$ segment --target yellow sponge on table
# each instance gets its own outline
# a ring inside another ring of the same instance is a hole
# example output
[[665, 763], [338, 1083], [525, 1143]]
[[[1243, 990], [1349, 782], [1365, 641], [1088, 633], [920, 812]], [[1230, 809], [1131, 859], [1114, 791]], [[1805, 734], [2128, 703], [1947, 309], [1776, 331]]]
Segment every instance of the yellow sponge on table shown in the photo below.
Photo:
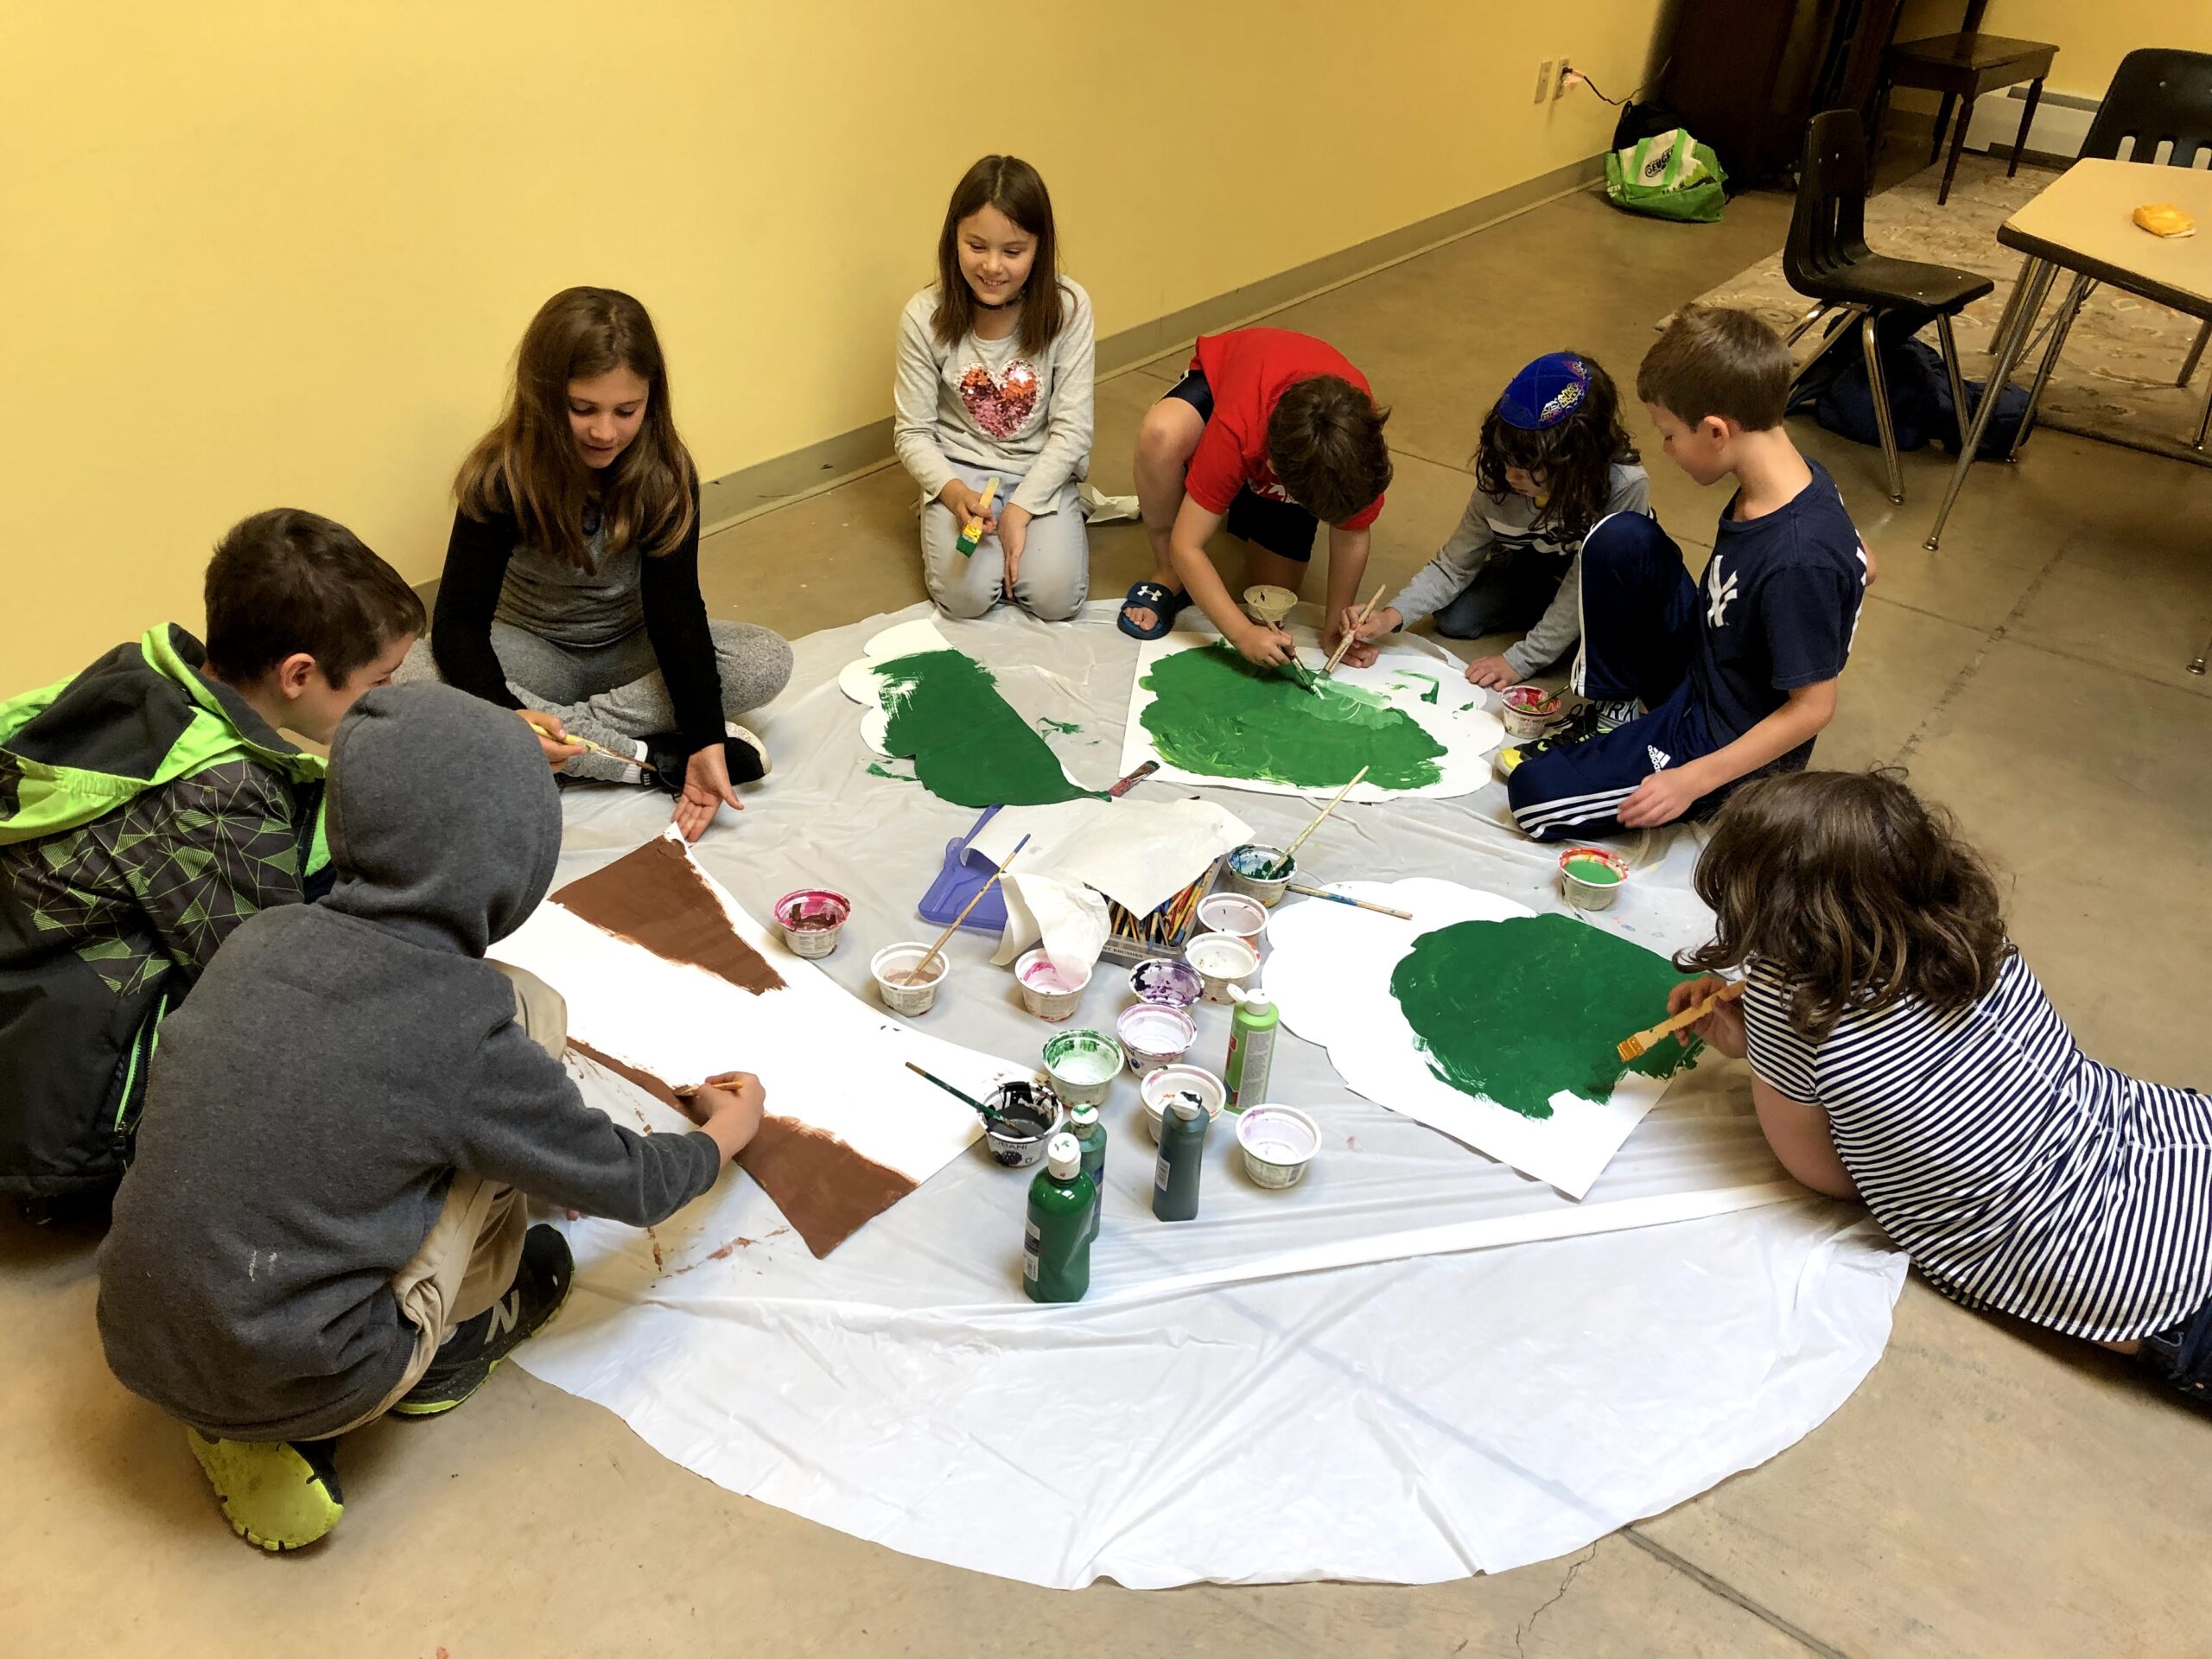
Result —
[[2193, 219], [2186, 212], [2170, 203], [2138, 205], [2132, 216], [2133, 222], [2140, 228], [2163, 238], [2175, 238], [2193, 234], [2196, 228]]

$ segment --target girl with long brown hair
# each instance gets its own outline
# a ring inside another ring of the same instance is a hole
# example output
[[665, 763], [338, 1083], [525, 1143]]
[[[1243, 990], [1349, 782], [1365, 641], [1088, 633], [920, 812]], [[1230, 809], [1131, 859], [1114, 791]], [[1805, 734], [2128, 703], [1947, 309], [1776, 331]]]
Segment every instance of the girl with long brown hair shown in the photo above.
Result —
[[[1717, 918], [1713, 940], [1681, 960], [1686, 969], [1742, 971], [1744, 991], [1694, 1027], [1718, 1052], [1749, 1060], [1760, 1126], [1785, 1168], [1815, 1192], [1859, 1198], [1936, 1287], [1967, 1306], [1997, 1310], [2141, 1357], [2160, 1375], [2197, 1398], [2212, 1398], [2212, 1096], [2135, 1078], [2085, 1056], [2006, 934], [1996, 881], [1945, 812], [1923, 803], [1895, 772], [1801, 772], [1745, 784], [1720, 810], [1697, 869], [1696, 888]], [[1719, 986], [1711, 977], [1676, 987], [1669, 1008], [1678, 1012]]]
[[[465, 460], [454, 485], [458, 505], [426, 650], [440, 677], [489, 701], [521, 712], [539, 731], [548, 759], [565, 777], [655, 784], [677, 797], [673, 821], [695, 841], [724, 804], [742, 810], [733, 785], [759, 779], [769, 768], [764, 744], [734, 719], [775, 697], [791, 671], [790, 646], [767, 628], [708, 617], [698, 583], [699, 486], [696, 470], [675, 428], [664, 359], [649, 315], [635, 298], [616, 290], [578, 286], [553, 296], [531, 321], [518, 353], [514, 385], [504, 415]], [[637, 762], [634, 766], [587, 750], [570, 738], [584, 738]], [[411, 677], [433, 671], [417, 653]]]
[[[938, 607], [957, 618], [980, 617], [1005, 597], [1046, 621], [1074, 617], [1088, 594], [1088, 543], [1078, 488], [1086, 473], [1093, 426], [1094, 330], [1090, 304], [1082, 287], [1060, 274], [1051, 199], [1037, 170], [1018, 157], [992, 155], [976, 162], [952, 192], [938, 238], [936, 280], [911, 298], [901, 315], [894, 393], [896, 452], [918, 486], [925, 581]], [[969, 521], [982, 521], [982, 540], [964, 556], [955, 544]], [[983, 512], [981, 496], [993, 476], [1000, 481], [993, 511]]]

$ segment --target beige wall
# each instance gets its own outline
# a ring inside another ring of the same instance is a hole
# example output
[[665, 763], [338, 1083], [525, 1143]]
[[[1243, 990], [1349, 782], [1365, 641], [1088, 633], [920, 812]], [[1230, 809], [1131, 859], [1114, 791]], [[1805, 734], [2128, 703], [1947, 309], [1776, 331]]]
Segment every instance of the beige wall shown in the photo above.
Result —
[[[2058, 48], [2046, 90], [2100, 99], [2124, 54], [2139, 48], [2173, 48], [2212, 53], [2212, 0], [1991, 0], [1980, 27], [1984, 32], [2054, 43]], [[1908, 0], [1900, 13], [1896, 39], [1908, 40], [1958, 30], [1964, 15], [1964, 0]], [[1899, 94], [1901, 105], [1935, 109], [1933, 94], [1909, 99]]]
[[1125, 328], [1541, 174], [1604, 148], [1614, 113], [1585, 94], [1535, 107], [1535, 60], [1567, 53], [1618, 98], [1643, 69], [1661, 0], [1560, 0], [1536, 9], [1473, 0], [1130, 0], [970, 10], [887, 0], [790, 7], [751, 0], [643, 0], [630, 8], [543, 0], [361, 5], [111, 0], [103, 5], [9, 5], [1, 15], [0, 314], [8, 319], [10, 528], [2, 690], [63, 673], [156, 618], [198, 621], [197, 578], [212, 539], [244, 512], [282, 502], [341, 518], [415, 580], [436, 572], [457, 458], [495, 412], [515, 337], [543, 297], [579, 281], [626, 287], [648, 302], [664, 334], [680, 423], [709, 477], [783, 454], [887, 414], [893, 321], [904, 297], [926, 279], [942, 201], [966, 162], [995, 147], [1035, 160], [1054, 190], [1069, 270], [1093, 291], [1102, 334]]

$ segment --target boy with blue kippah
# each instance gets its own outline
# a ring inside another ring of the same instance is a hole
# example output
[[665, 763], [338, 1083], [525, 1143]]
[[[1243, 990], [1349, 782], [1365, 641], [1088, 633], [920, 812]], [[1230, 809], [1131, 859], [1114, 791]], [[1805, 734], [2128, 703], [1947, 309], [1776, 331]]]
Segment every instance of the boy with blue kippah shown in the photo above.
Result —
[[1587, 700], [1554, 735], [1498, 756], [1516, 824], [1538, 840], [1577, 839], [1709, 815], [1745, 778], [1803, 768], [1834, 710], [1872, 563], [1828, 474], [1798, 453], [1782, 424], [1793, 367], [1787, 346], [1764, 323], [1745, 312], [1692, 307], [1679, 314], [1640, 365], [1637, 388], [1672, 459], [1701, 486], [1733, 474], [1739, 487], [1723, 512], [1701, 584], [1692, 583], [1677, 546], [1652, 518], [1624, 513], [1599, 524], [1584, 543], [1578, 588], [1584, 639], [1572, 686]]

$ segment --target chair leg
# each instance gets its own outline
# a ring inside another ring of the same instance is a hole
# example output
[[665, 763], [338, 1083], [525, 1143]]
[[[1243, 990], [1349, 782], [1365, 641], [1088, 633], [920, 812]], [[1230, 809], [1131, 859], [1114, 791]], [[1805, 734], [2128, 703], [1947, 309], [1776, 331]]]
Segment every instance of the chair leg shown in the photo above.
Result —
[[1886, 382], [1879, 359], [1876, 315], [1869, 311], [1860, 321], [1862, 350], [1886, 470], [1889, 496], [1893, 503], [1901, 504], [1904, 500], [1900, 463]]
[[1956, 99], [1955, 94], [1946, 92], [1942, 95], [1939, 111], [1936, 120], [1929, 161], [1929, 165], [1933, 165], [1942, 156], [1944, 135], [1950, 122]]
[[1787, 400], [1794, 401], [1798, 385], [1809, 369], [1820, 360], [1834, 338], [1866, 313], [1866, 308], [1859, 306], [1836, 306], [1831, 308], [1827, 302], [1822, 302], [1822, 311], [1800, 323], [1788, 339], [1792, 346], [1815, 321], [1824, 321], [1823, 339], [1803, 362], [1794, 366]]
[[2212, 434], [2212, 385], [2209, 385], [2192, 448], [2202, 453], [2207, 446], [2208, 435]]
[[2212, 639], [2209, 639], [2205, 646], [2202, 648], [2196, 657], [2186, 665], [2189, 672], [2201, 677], [2207, 673], [2207, 655], [2212, 655]]
[[2080, 310], [2094, 281], [2085, 273], [2077, 276], [2052, 322], [2050, 342], [2041, 359], [2030, 391], [2029, 401], [2005, 459], [2016, 461], [2035, 423], [2041, 397]]
[[1954, 404], [1955, 417], [1961, 445], [1965, 443], [1970, 417], [1967, 409], [1963, 378], [1954, 334], [1953, 319], [1951, 313], [1941, 313], [1936, 319], [1942, 357]]
[[1955, 125], [1946, 167], [1939, 188], [1937, 207], [1945, 206], [1971, 123], [1972, 100], [1966, 100]]
[[1992, 372], [1982, 398], [1978, 406], [1930, 533], [1923, 545], [1929, 551], [1938, 550], [1942, 530], [1965, 481], [2002, 391], [2016, 368], [2025, 336], [2024, 319], [2031, 320], [2039, 311], [2056, 267], [2031, 255], [2024, 257], [2018, 283], [2024, 296], [2008, 328], [2001, 330], [1993, 343]]
[[[1785, 338], [1785, 344], [1794, 346], [1828, 310], [1828, 302], [1816, 302], [1811, 310], [1794, 325]], [[2184, 384], [2187, 378], [2186, 372], [2183, 378]], [[2192, 356], [2191, 362], [2193, 367], [2194, 359]]]
[[2026, 147], [2031, 124], [2044, 83], [2043, 78], [2039, 77], [2031, 83], [2007, 171], [2007, 178], [2015, 176], [2021, 156]]
[[2212, 320], [2207, 320], [2201, 327], [2187, 355], [2176, 383], [2177, 387], [2185, 387], [2191, 378], [2205, 351], [2208, 340], [2212, 340]]

